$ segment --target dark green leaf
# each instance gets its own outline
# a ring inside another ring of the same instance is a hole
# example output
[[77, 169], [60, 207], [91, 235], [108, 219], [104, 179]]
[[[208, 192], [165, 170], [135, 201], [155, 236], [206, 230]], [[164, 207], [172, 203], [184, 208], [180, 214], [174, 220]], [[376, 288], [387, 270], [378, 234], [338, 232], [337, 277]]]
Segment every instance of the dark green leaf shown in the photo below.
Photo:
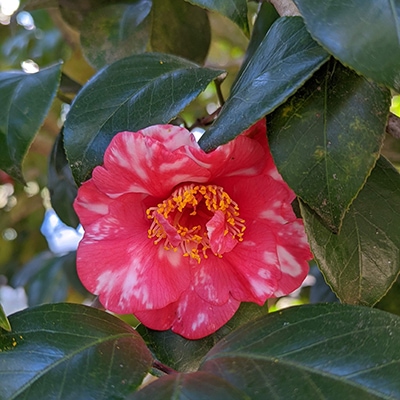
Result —
[[248, 395], [253, 400], [273, 399], [277, 400], [298, 399], [324, 399], [328, 400], [347, 399], [391, 399], [400, 398], [400, 382], [398, 373], [400, 365], [400, 318], [391, 314], [365, 307], [336, 304], [321, 304], [294, 307], [270, 314], [246, 325], [229, 335], [209, 352], [200, 370], [217, 375]]
[[302, 212], [311, 248], [317, 262], [327, 281], [342, 302], [354, 304], [373, 305], [382, 298], [395, 281], [400, 271], [400, 237], [399, 233], [400, 219], [400, 175], [388, 161], [381, 156], [364, 186], [346, 214], [339, 234], [333, 234], [307, 206], [302, 205]]
[[100, 8], [89, 14], [84, 20], [81, 30], [81, 43], [84, 54], [94, 68], [99, 68], [125, 57], [135, 54], [139, 54], [144, 52], [150, 39], [151, 25], [150, 12], [152, 4], [151, 0], [139, 0], [132, 4], [115, 4]]
[[99, 72], [82, 90], [75, 99], [65, 122], [64, 139], [67, 157], [70, 163], [75, 180], [80, 183], [88, 178], [93, 168], [102, 163], [104, 151], [116, 133], [126, 130], [138, 130], [147, 126], [169, 122], [202, 91], [206, 88], [207, 84], [219, 75], [221, 71], [202, 68], [188, 61], [170, 55], [156, 54], [142, 54], [120, 60]]
[[339, 0], [331, 1], [309, 0], [294, 0], [301, 13], [312, 36], [324, 47], [344, 64], [354, 69], [358, 72], [376, 81], [394, 89], [400, 92], [400, 81], [399, 77], [400, 63], [400, 3], [395, 0], [366, 1], [362, 0]]
[[246, 52], [244, 59], [237, 77], [238, 80], [242, 73], [251, 59], [264, 38], [266, 34], [271, 27], [274, 22], [279, 18], [279, 15], [271, 3], [263, 2], [260, 6], [253, 28], [251, 36]]
[[55, 142], [49, 159], [48, 176], [48, 181], [47, 186], [50, 192], [51, 202], [52, 206], [61, 220], [66, 224], [75, 228], [79, 225], [79, 219], [73, 207], [73, 202], [77, 194], [77, 187], [72, 175], [72, 172], [67, 160], [65, 153], [62, 132], [60, 132]]
[[53, 399], [57, 398], [68, 399], [120, 399], [139, 386], [151, 366], [152, 358], [142, 339], [134, 330], [119, 319], [105, 312], [78, 304], [52, 304], [25, 310], [9, 317], [14, 331], [0, 336], [0, 377], [0, 399]]
[[11, 331], [11, 326], [9, 321], [7, 317], [1, 304], [0, 302], [0, 328], [5, 330], [9, 332]]
[[188, 372], [197, 370], [200, 363], [206, 353], [220, 340], [236, 328], [267, 313], [268, 309], [252, 303], [242, 303], [240, 307], [231, 320], [215, 333], [202, 339], [196, 340], [188, 340], [170, 331], [166, 331], [162, 332], [149, 329], [140, 324], [138, 331], [142, 336], [159, 361], [180, 372]]
[[59, 83], [61, 71], [61, 64], [43, 69], [36, 73], [32, 74], [16, 71], [0, 72], [0, 168], [16, 179], [23, 181], [22, 170], [22, 161], [36, 133], [40, 127], [49, 109], [57, 91]]
[[323, 220], [334, 233], [339, 231], [344, 214], [364, 183], [379, 156], [379, 152], [385, 135], [385, 128], [390, 105], [390, 92], [346, 68], [336, 61], [332, 61], [318, 71], [313, 78], [290, 99], [268, 118], [268, 129], [271, 151], [280, 173], [289, 185]]
[[162, 377], [156, 381], [150, 384], [141, 390], [127, 397], [127, 400], [146, 400], [150, 399], [155, 400], [228, 400], [251, 400], [248, 396], [224, 380], [214, 375], [204, 372], [198, 372], [187, 374], [176, 374]]
[[229, 98], [221, 110], [220, 115], [208, 131], [204, 134], [199, 143], [205, 151], [211, 151], [220, 145], [233, 139], [247, 128], [280, 105], [302, 85], [311, 75], [317, 69], [329, 58], [328, 54], [312, 40], [305, 27], [301, 17], [285, 17], [277, 20], [272, 26], [233, 88]]
[[243, 31], [247, 36], [249, 33], [249, 29], [247, 17], [247, 0], [228, 0], [230, 1], [222, 0], [185, 0], [195, 5], [202, 7], [211, 11], [215, 11], [228, 18], [238, 25]]
[[153, 5], [152, 16], [153, 24], [151, 38], [151, 46], [153, 51], [171, 54], [182, 57], [200, 64], [204, 63], [206, 57], [209, 49], [211, 38], [211, 32], [207, 12], [203, 9], [192, 5], [183, 0], [153, 0]]

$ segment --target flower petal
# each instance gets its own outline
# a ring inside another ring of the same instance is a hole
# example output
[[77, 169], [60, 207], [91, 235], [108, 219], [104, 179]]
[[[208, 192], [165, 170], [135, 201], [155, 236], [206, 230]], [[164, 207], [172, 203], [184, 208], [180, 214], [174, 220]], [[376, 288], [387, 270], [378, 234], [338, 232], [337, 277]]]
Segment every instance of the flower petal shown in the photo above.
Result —
[[164, 307], [171, 302], [176, 301], [184, 290], [190, 285], [190, 272], [180, 252], [167, 251], [161, 246], [156, 245], [146, 236], [149, 223], [145, 216], [145, 210], [140, 201], [141, 195], [123, 195], [109, 205], [109, 213], [87, 227], [83, 239], [78, 247], [77, 264], [78, 273], [82, 282], [92, 293], [100, 295], [100, 300], [107, 309], [120, 313], [125, 313], [139, 310]]
[[237, 310], [240, 304], [239, 302], [231, 298], [225, 303], [219, 306], [208, 303], [198, 296], [193, 288], [183, 293], [179, 301], [159, 310], [143, 311], [136, 313], [135, 316], [145, 325], [152, 329], [161, 330], [172, 328], [172, 331], [188, 339], [200, 339], [213, 333], [224, 325], [234, 314]]
[[[164, 143], [139, 131], [135, 133], [129, 132], [121, 132], [113, 138], [105, 153], [103, 167], [96, 167], [93, 172], [93, 178], [100, 191], [108, 194], [114, 198], [125, 193], [146, 193], [158, 198], [167, 197], [174, 186], [185, 181], [206, 182], [211, 174], [204, 168], [182, 153], [177, 151], [172, 152]], [[170, 146], [173, 141], [173, 134], [177, 135], [183, 128], [173, 127], [166, 130], [170, 138]], [[162, 134], [157, 130], [157, 135]]]
[[219, 210], [215, 212], [213, 217], [209, 221], [206, 225], [211, 249], [214, 254], [219, 254], [221, 255], [232, 250], [238, 242], [237, 240], [233, 238], [231, 234], [225, 234], [226, 225], [225, 216], [223, 212]]
[[99, 190], [92, 179], [90, 179], [82, 184], [79, 190], [78, 195], [74, 202], [74, 208], [79, 217], [81, 224], [84, 225], [90, 224], [108, 213], [108, 209], [109, 205], [112, 201], [108, 196]]

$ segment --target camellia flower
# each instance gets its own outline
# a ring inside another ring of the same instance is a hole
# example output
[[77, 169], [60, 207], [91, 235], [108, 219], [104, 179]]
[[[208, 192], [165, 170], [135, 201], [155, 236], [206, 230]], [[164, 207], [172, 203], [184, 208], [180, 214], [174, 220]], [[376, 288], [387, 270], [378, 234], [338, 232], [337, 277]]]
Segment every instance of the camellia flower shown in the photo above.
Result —
[[297, 219], [290, 205], [295, 196], [278, 173], [271, 156], [267, 142], [265, 120], [262, 120], [236, 139], [208, 154], [199, 147], [191, 133], [180, 127], [169, 125], [157, 125], [135, 132], [121, 132], [114, 137], [104, 155], [104, 165], [95, 168], [91, 177], [80, 188], [74, 205], [86, 233], [78, 246], [77, 267], [80, 278], [89, 291], [97, 295], [106, 309], [118, 313], [132, 313], [147, 327], [157, 330], [169, 329], [189, 339], [197, 339], [213, 333], [227, 322], [237, 310], [241, 302], [254, 302], [261, 305], [269, 298], [288, 294], [300, 286], [308, 271], [308, 261], [311, 256], [301, 219]]

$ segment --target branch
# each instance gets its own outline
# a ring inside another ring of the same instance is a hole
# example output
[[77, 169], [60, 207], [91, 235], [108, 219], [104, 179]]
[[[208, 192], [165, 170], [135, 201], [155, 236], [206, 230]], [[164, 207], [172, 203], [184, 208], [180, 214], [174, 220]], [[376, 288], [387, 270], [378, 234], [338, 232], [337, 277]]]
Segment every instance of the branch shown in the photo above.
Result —
[[386, 132], [392, 136], [397, 139], [400, 139], [400, 118], [394, 114], [392, 113], [390, 113], [388, 121], [386, 128]]
[[298, 9], [292, 0], [269, 0], [269, 1], [275, 8], [280, 16], [296, 16], [300, 15], [300, 13]]

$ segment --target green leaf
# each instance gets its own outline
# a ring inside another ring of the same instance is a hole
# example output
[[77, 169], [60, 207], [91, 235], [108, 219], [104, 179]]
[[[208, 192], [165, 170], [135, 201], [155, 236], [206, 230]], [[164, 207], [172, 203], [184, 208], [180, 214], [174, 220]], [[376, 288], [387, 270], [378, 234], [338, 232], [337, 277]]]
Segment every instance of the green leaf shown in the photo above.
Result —
[[43, 69], [36, 73], [32, 74], [16, 71], [0, 72], [0, 169], [2, 169], [17, 180], [23, 181], [22, 168], [22, 162], [29, 147], [49, 110], [57, 91], [61, 73], [61, 63], [57, 65]]
[[263, 2], [260, 6], [253, 28], [251, 36], [246, 52], [244, 59], [239, 72], [237, 76], [236, 80], [239, 79], [242, 73], [245, 69], [248, 63], [251, 59], [259, 46], [262, 42], [266, 34], [273, 24], [279, 17], [279, 15], [272, 4], [267, 2]]
[[55, 141], [49, 159], [47, 186], [50, 192], [51, 202], [52, 206], [61, 220], [66, 224], [75, 228], [79, 225], [79, 219], [73, 207], [73, 202], [77, 194], [77, 187], [72, 175], [71, 169], [69, 165], [65, 154], [63, 136], [63, 132], [60, 132]]
[[343, 66], [334, 60], [319, 70], [311, 80], [283, 105], [273, 112], [267, 120], [271, 151], [280, 173], [289, 185], [323, 220], [334, 233], [339, 231], [344, 214], [361, 188], [379, 156], [379, 152], [385, 136], [385, 130], [390, 104], [390, 94], [388, 90], [369, 81]]
[[114, 135], [121, 131], [128, 130], [135, 131], [151, 125], [169, 122], [203, 90], [205, 89], [209, 82], [216, 78], [222, 71], [201, 68], [195, 64], [174, 56], [162, 54], [142, 54], [120, 60], [104, 69], [88, 82], [75, 99], [66, 120], [64, 130], [64, 141], [66, 152], [75, 180], [79, 183], [87, 179], [95, 166], [102, 163], [104, 152]]
[[80, 38], [83, 51], [90, 64], [96, 68], [100, 68], [106, 65], [128, 56], [144, 52], [149, 41], [151, 30], [151, 24], [150, 13], [152, 4], [151, 0], [140, 0], [132, 4], [113, 4], [96, 10], [87, 15], [82, 25]]
[[0, 302], [0, 328], [1, 328], [9, 332], [11, 332], [11, 326], [9, 321], [7, 317], [1, 304]]
[[274, 23], [233, 88], [231, 93], [215, 122], [198, 142], [205, 151], [210, 151], [222, 144], [227, 143], [264, 116], [272, 111], [281, 104], [301, 86], [329, 57], [323, 49], [314, 42], [306, 30], [301, 17], [286, 17], [279, 19]]
[[151, 47], [153, 51], [163, 53], [168, 53], [188, 59], [199, 64], [203, 64], [208, 52], [211, 40], [211, 31], [207, 13], [204, 9], [192, 5], [183, 0], [153, 0], [152, 16], [153, 24], [151, 38]]
[[154, 382], [148, 385], [139, 391], [127, 397], [126, 400], [146, 400], [150, 399], [155, 400], [221, 400], [225, 399], [234, 400], [250, 400], [250, 398], [230, 384], [217, 376], [204, 372], [195, 372], [188, 374], [176, 374], [162, 377]]
[[354, 69], [365, 76], [396, 90], [400, 92], [400, 81], [399, 77], [400, 63], [400, 3], [396, 0], [367, 1], [363, 0], [337, 0], [333, 1], [307, 0], [294, 0], [302, 15], [311, 34], [319, 43], [344, 64]]
[[10, 316], [13, 332], [0, 335], [0, 375], [1, 399], [53, 399], [58, 398], [69, 399], [100, 399], [122, 398], [141, 384], [152, 363], [152, 357], [141, 338], [134, 330], [119, 319], [103, 311], [80, 305], [59, 303], [28, 309]]
[[241, 28], [243, 32], [247, 35], [249, 34], [249, 27], [247, 17], [247, 1], [245, 0], [185, 0], [195, 5], [202, 7], [211, 11], [217, 12], [231, 20]]
[[373, 305], [383, 297], [395, 281], [400, 271], [400, 238], [399, 234], [400, 218], [400, 175], [388, 161], [381, 156], [364, 186], [346, 214], [339, 234], [333, 234], [308, 207], [302, 204], [301, 208], [311, 248], [315, 258], [328, 283], [343, 303]]
[[400, 364], [400, 318], [388, 313], [364, 307], [335, 304], [320, 304], [294, 307], [270, 314], [246, 325], [225, 338], [210, 351], [200, 369], [218, 376], [248, 395], [253, 400], [262, 400], [272, 398], [276, 400], [299, 399], [361, 399], [365, 400], [380, 399], [392, 399], [400, 397], [400, 382], [398, 373]]
[[141, 325], [137, 329], [159, 361], [172, 368], [181, 372], [189, 372], [197, 370], [201, 361], [207, 352], [220, 340], [238, 327], [265, 314], [269, 311], [266, 307], [261, 307], [253, 303], [242, 303], [238, 310], [230, 321], [213, 334], [198, 340], [188, 340], [170, 330], [161, 332], [149, 329]]

